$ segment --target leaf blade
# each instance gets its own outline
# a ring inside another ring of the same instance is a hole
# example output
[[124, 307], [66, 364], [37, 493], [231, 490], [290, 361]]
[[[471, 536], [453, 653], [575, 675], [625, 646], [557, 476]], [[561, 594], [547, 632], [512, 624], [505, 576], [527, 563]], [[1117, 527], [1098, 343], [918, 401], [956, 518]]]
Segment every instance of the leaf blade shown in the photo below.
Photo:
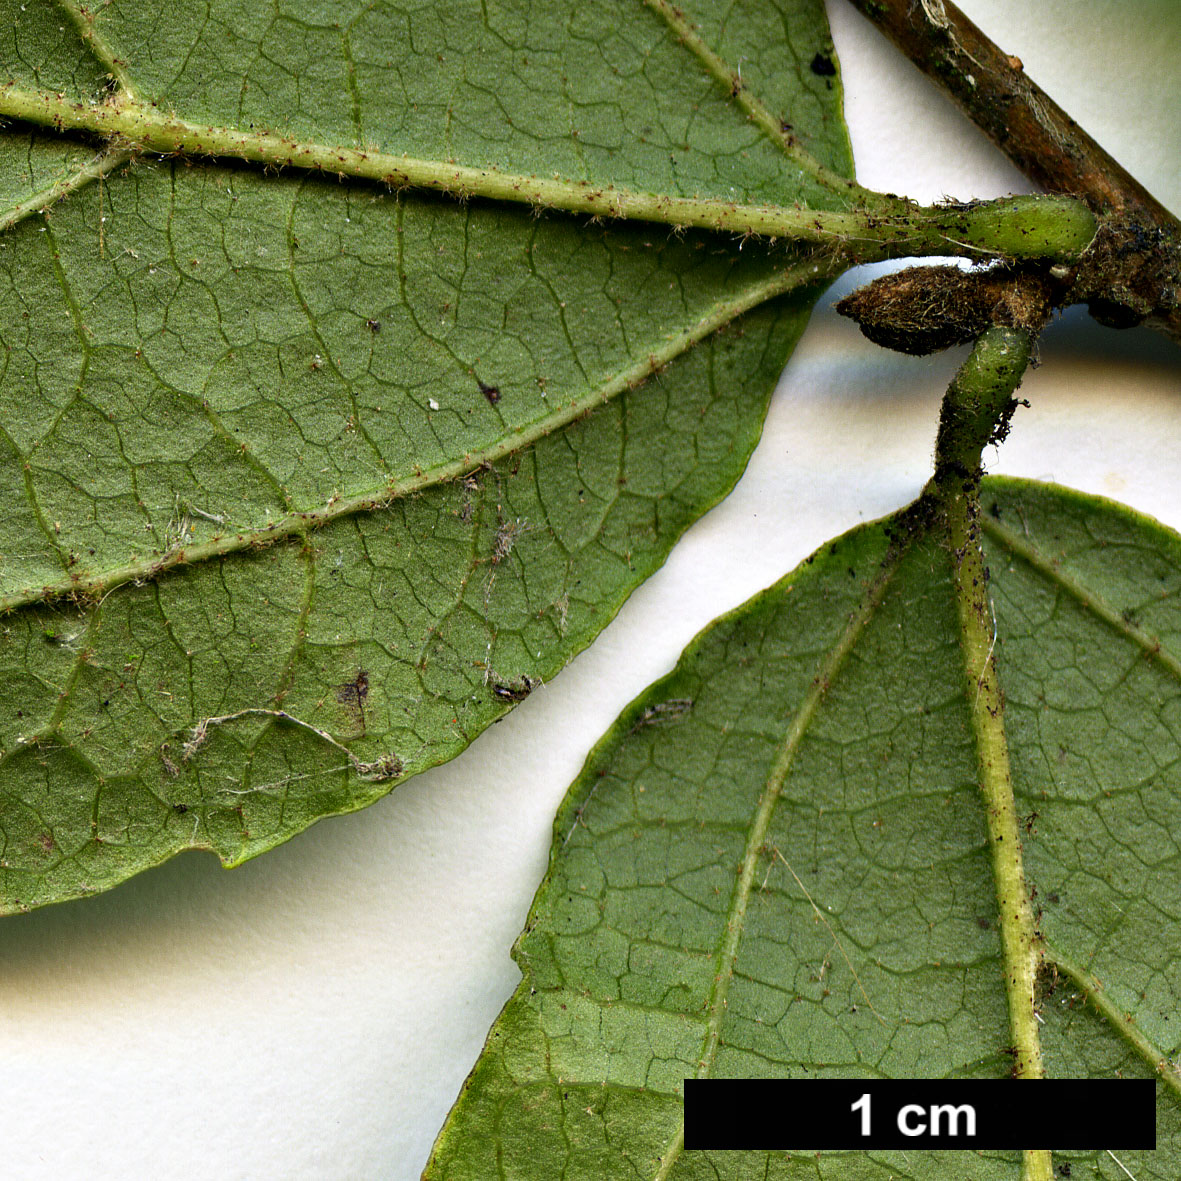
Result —
[[[328, 134], [328, 142], [525, 175], [550, 175], [671, 195], [705, 194], [746, 203], [804, 200], [827, 209], [833, 195], [826, 185], [804, 182], [783, 168], [786, 144], [736, 118], [727, 74], [754, 73], [776, 112], [785, 118], [802, 93], [811, 110], [799, 126], [824, 156], [830, 177], [843, 187], [853, 168], [832, 80], [785, 67], [832, 45], [821, 5], [744, 4], [739, 10], [712, 1], [692, 5], [682, 18], [694, 36], [717, 44], [721, 60], [712, 72], [669, 24], [667, 5], [641, 3], [532, 6], [527, 12], [512, 4], [484, 6], [466, 1], [412, 13], [364, 12], [342, 30], [334, 10], [268, 21], [262, 5], [256, 14], [216, 12], [207, 20], [204, 5], [181, 5], [164, 29], [155, 14], [132, 5], [107, 5], [95, 20], [149, 101], [191, 113], [195, 122], [221, 126], [259, 125], [299, 139]], [[247, 64], [244, 79], [224, 69], [227, 36]], [[791, 39], [758, 36], [756, 31], [783, 22]], [[265, 52], [254, 42], [260, 26], [266, 29]]]
[[[704, 1154], [679, 1157], [676, 1068], [691, 1076], [702, 1059], [686, 1054], [676, 1063], [642, 1021], [628, 1020], [629, 989], [647, 988], [645, 1003], [696, 1026], [708, 1047], [708, 1001], [723, 963], [730, 910], [708, 896], [729, 895], [740, 856], [732, 812], [750, 823], [774, 748], [840, 642], [832, 639], [852, 611], [850, 583], [863, 587], [904, 524], [897, 519], [846, 534], [776, 586], [700, 634], [673, 673], [636, 700], [596, 748], [558, 815], [549, 870], [515, 953], [524, 975], [436, 1146], [427, 1177], [492, 1176], [497, 1121], [531, 1118], [565, 1130], [562, 1149], [535, 1158], [532, 1175], [691, 1176], [724, 1164]], [[918, 538], [843, 672], [830, 679], [822, 707], [804, 738], [761, 849], [760, 888], [743, 929], [713, 1072], [721, 1076], [808, 1075], [915, 1077], [1008, 1074], [1007, 1029], [992, 884], [967, 719], [946, 556]], [[1079, 535], [1123, 532], [1139, 541], [1150, 576], [1181, 539], [1110, 504], [1021, 481], [987, 481], [984, 498], [1010, 519], [1070, 520]], [[948, 1162], [876, 1154], [727, 1157], [734, 1175], [927, 1177], [942, 1176]], [[1051, 1072], [1151, 1072], [1156, 1065], [1094, 1029], [1090, 1057], [1065, 1038], [1077, 990], [1043, 996]], [[1015, 781], [1024, 806], [1042, 814], [1025, 836], [1028, 870], [1041, 898], [1052, 892], [1041, 830], [1055, 801], [1029, 787], [1030, 760], [1038, 755], [1026, 722], [1011, 733]], [[1010, 572], [992, 559], [1003, 683], [1012, 685], [1016, 646], [1027, 664], [1036, 641], [1013, 634]], [[662, 1114], [631, 1140], [611, 1129], [604, 1112], [645, 1085]], [[1015, 1156], [955, 1157], [957, 1176], [1016, 1177]], [[1178, 1149], [1170, 1131], [1156, 1153], [1120, 1155], [1148, 1176], [1168, 1176]], [[1157, 969], [1161, 984], [1176, 977], [1176, 941], [1166, 937]], [[1043, 928], [1053, 946], [1064, 908], [1044, 903]], [[1111, 946], [1106, 971], [1124, 976], [1131, 946]], [[1162, 1130], [1176, 1125], [1176, 1100], [1162, 1089]], [[768, 698], [779, 706], [779, 739], [770, 736]], [[795, 664], [795, 697], [781, 692], [788, 662]], [[1152, 895], [1168, 896], [1176, 858]], [[693, 716], [700, 708], [717, 713], [712, 731]], [[1153, 605], [1175, 617], [1176, 591]], [[662, 701], [695, 702], [673, 719]], [[506, 1062], [516, 1042], [535, 1050]], [[1009, 706], [1023, 713], [1019, 681]], [[580, 1027], [588, 1049], [571, 1048]], [[646, 1064], [661, 1081], [643, 1079]]]
[[[687, 525], [734, 484], [758, 435], [767, 396], [826, 273], [795, 254], [624, 224], [602, 227], [480, 202], [465, 206], [368, 183], [260, 174], [247, 164], [134, 160], [46, 212], [22, 206], [0, 249], [0, 336], [8, 347], [0, 479], [17, 506], [0, 538], [0, 599], [10, 631], [0, 652], [9, 698], [0, 727], [8, 838], [0, 859], [4, 910], [89, 893], [185, 848], [208, 848], [233, 865], [326, 815], [365, 806], [407, 775], [450, 757], [587, 643]], [[93, 122], [155, 101], [199, 131], [207, 116], [249, 135], [255, 119], [314, 136], [323, 150], [364, 154], [366, 137], [446, 163], [454, 146], [440, 107], [407, 139], [411, 111], [386, 89], [364, 91], [360, 33], [350, 39], [310, 12], [306, 37], [289, 20], [272, 56], [236, 73], [211, 66], [209, 33], [238, 18], [160, 22], [146, 9], [111, 4], [98, 13], [70, 8], [90, 62], [50, 97]], [[726, 162], [753, 148], [771, 155], [751, 187], [786, 201], [805, 195], [806, 179], [711, 79], [688, 72], [666, 22], [638, 4], [632, 16], [673, 109], [708, 94], [678, 184], [689, 192]], [[813, 77], [804, 119], [836, 168], [852, 171], [835, 89]], [[490, 136], [477, 163], [537, 164], [536, 126], [497, 133], [478, 104], [470, 115]], [[594, 165], [658, 193], [671, 172], [654, 148]], [[466, 60], [421, 53], [418, 66], [465, 86]], [[388, 49], [390, 13], [366, 14], [371, 60]], [[8, 96], [47, 83], [10, 52]], [[250, 71], [314, 78], [303, 103]], [[608, 90], [638, 119], [638, 100], [607, 72], [579, 83]], [[566, 18], [546, 8], [532, 30], [544, 42]], [[343, 107], [324, 88], [333, 78], [359, 88]], [[552, 105], [533, 80], [533, 115], [549, 119]], [[813, 37], [825, 29], [820, 5], [801, 17]], [[802, 92], [763, 68], [778, 96]], [[106, 103], [104, 66], [125, 92]], [[579, 138], [570, 124], [550, 164]], [[462, 35], [497, 40], [479, 21]], [[615, 10], [578, 10], [601, 23]]]

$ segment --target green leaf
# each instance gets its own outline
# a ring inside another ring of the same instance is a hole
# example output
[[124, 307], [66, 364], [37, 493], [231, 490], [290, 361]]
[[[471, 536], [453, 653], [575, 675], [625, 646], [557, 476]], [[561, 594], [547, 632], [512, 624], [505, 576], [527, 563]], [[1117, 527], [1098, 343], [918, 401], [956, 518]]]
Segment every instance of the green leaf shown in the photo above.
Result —
[[[1016, 1179], [1021, 1168], [1013, 1154], [706, 1154], [681, 1151], [681, 1090], [684, 1077], [1007, 1077], [1011, 1067], [997, 908], [949, 557], [940, 532], [909, 511], [844, 535], [693, 641], [674, 671], [637, 698], [595, 748], [557, 815], [549, 870], [514, 952], [523, 974], [437, 1143], [428, 1178], [882, 1178]], [[1181, 759], [1181, 537], [1123, 507], [1049, 485], [995, 478], [983, 486], [985, 537], [1013, 779], [1044, 955], [1037, 1005], [1048, 1074], [1067, 1077], [1158, 1076], [1158, 1150], [1118, 1154], [1137, 1180], [1175, 1178], [1181, 1168], [1181, 1082], [1177, 1074], [1181, 871], [1178, 772]], [[1119, 1175], [1107, 1154], [1062, 1154], [1078, 1174]], [[1013, 1109], [1036, 1128], [1036, 1099]]]
[[731, 489], [757, 440], [770, 391], [832, 267], [785, 248], [619, 220], [608, 225], [525, 207], [391, 190], [366, 175], [362, 160], [411, 156], [431, 167], [557, 178], [557, 184], [728, 202], [844, 208], [851, 165], [836, 82], [805, 67], [831, 46], [820, 2], [701, 4], [687, 17], [664, 3], [506, 9], [447, 4], [412, 15], [381, 7], [340, 26], [335, 6], [278, 17], [270, 5], [78, 8], [35, 1], [4, 8], [4, 101], [60, 102], [76, 113], [185, 122], [210, 144], [313, 144], [316, 175], [224, 160], [162, 159], [15, 125], [0, 132], [0, 342], [4, 346], [0, 425], [0, 683], [0, 909], [11, 911], [103, 889], [186, 848], [213, 849], [230, 866], [278, 844], [320, 817], [364, 807], [407, 776], [451, 757], [589, 642], [690, 523]]

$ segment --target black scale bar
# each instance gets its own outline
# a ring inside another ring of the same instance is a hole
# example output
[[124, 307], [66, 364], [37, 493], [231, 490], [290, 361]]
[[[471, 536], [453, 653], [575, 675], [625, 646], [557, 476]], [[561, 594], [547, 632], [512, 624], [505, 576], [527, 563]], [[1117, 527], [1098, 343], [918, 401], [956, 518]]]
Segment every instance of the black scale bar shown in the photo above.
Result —
[[758, 1080], [690, 1079], [685, 1082], [685, 1148], [691, 1150], [842, 1150], [880, 1148], [949, 1149], [1155, 1149], [1156, 1143], [1154, 1079], [1052, 1080], [842, 1080], [820, 1079]]

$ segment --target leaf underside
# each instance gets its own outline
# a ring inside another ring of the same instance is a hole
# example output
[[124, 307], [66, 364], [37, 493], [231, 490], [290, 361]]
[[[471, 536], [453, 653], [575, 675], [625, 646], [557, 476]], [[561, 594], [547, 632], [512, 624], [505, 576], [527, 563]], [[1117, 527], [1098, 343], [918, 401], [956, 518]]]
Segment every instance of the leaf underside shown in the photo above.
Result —
[[[623, 222], [613, 224], [404, 192], [345, 178], [270, 172], [229, 161], [159, 160], [15, 125], [0, 131], [0, 381], [0, 686], [0, 910], [13, 911], [103, 889], [186, 848], [207, 848], [232, 865], [281, 842], [322, 816], [364, 807], [406, 776], [449, 758], [587, 644], [690, 523], [731, 489], [757, 440], [768, 397], [818, 292], [811, 268], [789, 250]], [[839, 199], [750, 118], [655, 4], [437, 5], [415, 13], [380, 5], [108, 4], [93, 14], [30, 0], [0, 5], [0, 58], [13, 85], [103, 102], [113, 73], [138, 101], [219, 126], [266, 129], [318, 142], [681, 195], [836, 207]], [[700, 3], [685, 17], [719, 57], [740, 66], [745, 92], [793, 126], [794, 143], [830, 170], [852, 175], [837, 84], [807, 64], [831, 48], [821, 3]]]
[[[773, 587], [702, 632], [672, 672], [632, 703], [595, 749], [556, 817], [550, 867], [514, 952], [523, 974], [437, 1143], [427, 1178], [665, 1178], [1016, 1179], [1021, 1168], [1016, 1153], [684, 1153], [679, 1146], [682, 1080], [688, 1077], [1007, 1077], [1011, 1067], [994, 894], [947, 550], [911, 516], [899, 514], [838, 538]], [[1038, 1006], [1048, 1074], [1061, 1077], [1152, 1076], [1159, 1062], [1157, 1151], [1118, 1153], [1137, 1181], [1181, 1176], [1181, 1092], [1172, 1063], [1178, 1053], [1181, 833], [1181, 537], [1123, 507], [1044, 484], [996, 479], [984, 483], [985, 533], [1015, 791], [1024, 823], [1025, 865], [1047, 954]], [[1054, 1154], [1078, 1176], [1124, 1177], [1108, 1154]], [[1036, 1128], [1037, 1098], [1028, 1093], [1012, 1114]], [[778, 793], [768, 786], [786, 753], [791, 761]]]

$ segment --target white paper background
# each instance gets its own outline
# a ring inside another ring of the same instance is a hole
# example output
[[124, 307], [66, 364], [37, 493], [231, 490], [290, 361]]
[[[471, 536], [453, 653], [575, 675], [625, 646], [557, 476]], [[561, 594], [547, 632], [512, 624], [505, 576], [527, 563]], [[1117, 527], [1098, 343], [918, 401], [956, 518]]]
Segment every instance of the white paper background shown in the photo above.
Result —
[[[835, 292], [822, 302], [776, 394], [763, 439], [737, 491], [683, 538], [664, 569], [639, 589], [593, 647], [452, 764], [414, 780], [365, 813], [324, 822], [282, 848], [229, 874], [207, 856], [187, 855], [104, 896], [3, 921], [0, 945], [0, 1175], [15, 1178], [414, 1178], [492, 1020], [518, 979], [508, 953], [544, 867], [552, 814], [591, 745], [628, 701], [673, 664], [686, 642], [713, 618], [784, 574], [825, 539], [909, 501], [927, 476], [940, 394], [964, 351], [915, 360], [877, 350], [829, 310]], [[1021, 411], [993, 470], [1050, 479], [1118, 498], [1181, 529], [1181, 380], [1176, 349], [1147, 331], [1114, 334], [1073, 313], [1046, 332], [1040, 367], [1022, 387], [1033, 408]], [[1093, 3], [1082, 0], [964, 0], [967, 12], [1166, 203], [1181, 210], [1177, 157], [1181, 24], [1175, 0]], [[862, 182], [925, 200], [1029, 191], [1019, 175], [850, 8], [834, 0], [830, 11], [845, 76], [854, 149]]]

